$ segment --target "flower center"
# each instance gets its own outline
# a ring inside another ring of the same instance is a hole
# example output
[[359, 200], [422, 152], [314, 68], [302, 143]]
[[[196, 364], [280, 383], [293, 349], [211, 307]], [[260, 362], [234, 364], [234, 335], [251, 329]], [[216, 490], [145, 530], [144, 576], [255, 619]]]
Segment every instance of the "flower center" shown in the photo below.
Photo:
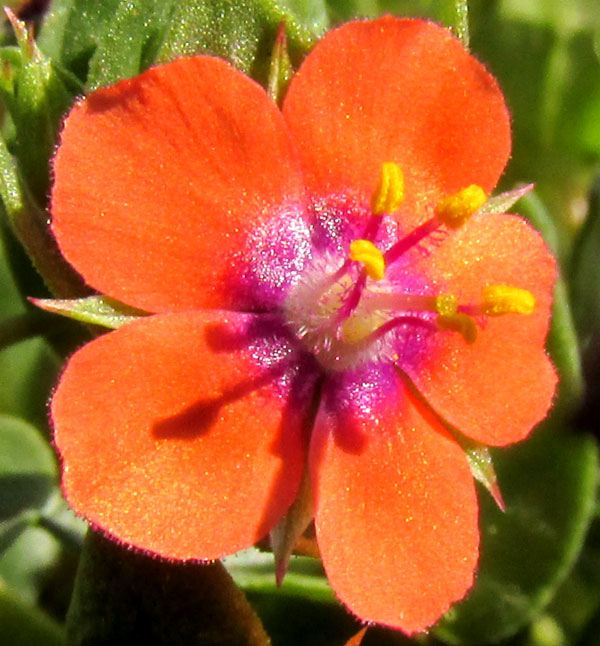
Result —
[[366, 226], [362, 237], [351, 242], [347, 256], [329, 252], [314, 256], [287, 297], [284, 309], [285, 321], [326, 370], [344, 370], [356, 367], [368, 361], [396, 361], [399, 357], [399, 349], [412, 337], [417, 344], [425, 332], [449, 330], [461, 335], [466, 343], [475, 343], [478, 333], [476, 319], [507, 313], [530, 314], [536, 305], [532, 294], [526, 290], [506, 285], [489, 285], [484, 288], [479, 302], [460, 304], [455, 295], [446, 293], [426, 294], [408, 286], [400, 273], [387, 270], [405, 253], [443, 225], [449, 228], [459, 228], [486, 202], [485, 192], [475, 184], [441, 200], [431, 218], [383, 252], [374, 243], [384, 215], [395, 213], [403, 200], [404, 186], [402, 172], [396, 164], [385, 163], [371, 202], [372, 216]]

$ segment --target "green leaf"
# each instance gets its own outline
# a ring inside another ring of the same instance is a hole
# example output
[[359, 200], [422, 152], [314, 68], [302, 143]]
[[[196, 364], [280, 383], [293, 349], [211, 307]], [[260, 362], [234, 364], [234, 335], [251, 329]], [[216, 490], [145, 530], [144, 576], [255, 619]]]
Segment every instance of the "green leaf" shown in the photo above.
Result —
[[195, 0], [183, 0], [176, 4], [165, 39], [158, 56], [159, 62], [167, 61], [179, 56], [200, 53], [208, 53], [225, 58], [238, 68], [266, 84], [269, 60], [278, 26], [281, 22], [285, 22], [291, 57], [297, 60], [310, 49], [316, 41], [315, 35], [300, 22], [294, 15], [272, 0], [238, 0], [234, 3], [229, 0], [209, 0], [202, 2]]
[[298, 18], [299, 22], [308, 28], [310, 32], [318, 36], [322, 36], [329, 27], [329, 17], [327, 9], [327, 4], [325, 0], [280, 0], [281, 5]]
[[[89, 72], [86, 87], [90, 90], [114, 83], [121, 79], [135, 76], [152, 64], [158, 47], [163, 38], [172, 2], [156, 2], [152, 0], [137, 1], [121, 0], [109, 22], [105, 24], [96, 37], [97, 45], [89, 64]], [[151, 51], [150, 57], [146, 51]]]
[[30, 605], [37, 604], [43, 588], [55, 566], [59, 558], [60, 550], [60, 545], [57, 540], [46, 531], [34, 526], [29, 526], [2, 555], [0, 559], [0, 588], [5, 587], [10, 590], [24, 602]]
[[588, 214], [583, 226], [580, 230], [574, 243], [569, 276], [569, 283], [572, 295], [574, 315], [581, 338], [585, 343], [593, 332], [597, 329], [600, 322], [600, 195], [600, 175], [595, 181], [591, 191]]
[[53, 453], [36, 429], [21, 420], [3, 415], [0, 418], [0, 551], [4, 550], [20, 533], [27, 525], [37, 521], [39, 513], [56, 487], [57, 470]]
[[[27, 318], [26, 309], [7, 265], [7, 259], [4, 253], [3, 245], [0, 244], [0, 349], [0, 385], [0, 413], [22, 418], [43, 429], [47, 421], [47, 407], [46, 402], [51, 388], [54, 384], [59, 367], [57, 358], [44, 341], [33, 338], [8, 347], [2, 346], [4, 342], [9, 343], [12, 335], [14, 340], [18, 340], [19, 331], [10, 329], [14, 322]], [[40, 332], [37, 319], [30, 328], [31, 332]]]
[[36, 608], [24, 603], [0, 583], [0, 618], [1, 634], [3, 643], [12, 646], [30, 646], [35, 643], [45, 646], [62, 646], [66, 645], [64, 630], [53, 620]]
[[511, 161], [504, 181], [509, 184], [519, 181], [535, 181], [537, 189], [547, 205], [557, 226], [563, 246], [568, 246], [574, 229], [572, 220], [579, 204], [585, 197], [586, 184], [600, 157], [598, 121], [600, 112], [600, 61], [597, 55], [597, 37], [600, 27], [596, 0], [573, 0], [569, 2], [550, 0], [503, 0], [491, 3], [480, 0], [471, 0], [471, 48], [497, 77], [511, 112], [514, 144]]
[[89, 2], [89, 0], [54, 0], [45, 16], [38, 40], [40, 49], [48, 56], [73, 72], [83, 81], [87, 78], [89, 61], [97, 47], [103, 35], [110, 25], [122, 0], [102, 0], [102, 2]]
[[146, 313], [121, 303], [108, 297], [100, 296], [93, 296], [88, 298], [76, 299], [31, 299], [33, 303], [44, 310], [58, 314], [89, 324], [100, 325], [114, 330], [124, 324], [146, 315]]
[[451, 610], [436, 630], [436, 636], [451, 644], [477, 645], [498, 641], [513, 634], [529, 622], [551, 599], [573, 565], [582, 547], [588, 527], [593, 515], [598, 472], [597, 449], [593, 439], [586, 437], [550, 436], [546, 433], [538, 433], [534, 438], [508, 450], [494, 452], [494, 462], [507, 510], [503, 513], [486, 497], [480, 497], [482, 538], [480, 565], [475, 586], [464, 601]]
[[69, 645], [146, 643], [174, 646], [215, 645], [266, 646], [269, 642], [259, 620], [220, 562], [204, 564], [167, 562], [126, 548], [90, 530], [86, 539], [68, 618]]
[[[566, 410], [571, 411], [578, 405], [583, 395], [584, 384], [579, 343], [576, 332], [569, 297], [563, 277], [559, 276], [555, 287], [551, 327], [548, 339], [548, 348], [560, 375], [558, 405]], [[535, 228], [539, 230], [550, 248], [555, 254], [559, 254], [559, 236], [555, 225], [543, 202], [535, 192], [530, 192], [521, 199], [518, 211], [529, 220]]]

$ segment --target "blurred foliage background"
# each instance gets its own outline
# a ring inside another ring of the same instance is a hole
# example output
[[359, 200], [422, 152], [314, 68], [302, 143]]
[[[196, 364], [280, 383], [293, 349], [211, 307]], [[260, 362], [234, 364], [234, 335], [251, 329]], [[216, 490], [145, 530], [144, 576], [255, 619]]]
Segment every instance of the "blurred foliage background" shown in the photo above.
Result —
[[[87, 338], [88, 331], [77, 323], [36, 310], [27, 297], [74, 297], [87, 293], [53, 247], [47, 228], [49, 163], [62, 118], [76, 96], [182, 54], [208, 52], [224, 57], [265, 84], [278, 23], [285, 20], [291, 61], [295, 67], [327, 28], [352, 18], [390, 13], [431, 18], [451, 26], [465, 39], [466, 3], [438, 0], [75, 0], [9, 2], [18, 19], [3, 19], [0, 42], [0, 96], [3, 105], [0, 150], [0, 643], [10, 645], [67, 643], [107, 644], [134, 637], [150, 644], [263, 644], [266, 638], [258, 622], [218, 566], [175, 566], [130, 553], [87, 533], [85, 523], [74, 517], [61, 497], [46, 404], [65, 357]], [[534, 223], [560, 260], [562, 276], [556, 290], [554, 320], [548, 346], [562, 377], [555, 411], [525, 443], [493, 454], [508, 511], [501, 513], [481, 491], [482, 558], [476, 586], [466, 600], [454, 607], [432, 632], [412, 640], [377, 626], [368, 630], [363, 644], [501, 644], [529, 646], [600, 646], [600, 526], [596, 493], [600, 374], [600, 7], [597, 0], [470, 0], [468, 19], [471, 51], [498, 77], [513, 115], [514, 152], [500, 189], [534, 181], [536, 189], [519, 203], [517, 210]], [[227, 559], [226, 567], [255, 608], [274, 644], [342, 645], [361, 627], [335, 600], [316, 561], [297, 557], [281, 590], [275, 588], [272, 555], [253, 550]]]

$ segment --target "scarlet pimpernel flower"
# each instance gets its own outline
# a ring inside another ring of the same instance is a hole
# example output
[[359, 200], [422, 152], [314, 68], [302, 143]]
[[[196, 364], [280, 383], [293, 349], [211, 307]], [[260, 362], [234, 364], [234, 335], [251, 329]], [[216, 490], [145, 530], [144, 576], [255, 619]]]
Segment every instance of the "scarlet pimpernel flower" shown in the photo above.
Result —
[[471, 587], [478, 556], [477, 502], [474, 483], [461, 439], [498, 447], [523, 439], [548, 412], [557, 378], [544, 349], [556, 266], [539, 235], [519, 216], [486, 212], [485, 205], [511, 152], [509, 116], [495, 80], [445, 29], [426, 21], [386, 18], [347, 24], [327, 34], [308, 56], [291, 82], [281, 112], [260, 86], [220, 59], [206, 56], [178, 59], [80, 100], [66, 120], [54, 165], [52, 228], [63, 254], [95, 290], [149, 313], [85, 345], [69, 360], [51, 404], [56, 442], [63, 459], [63, 488], [74, 509], [117, 540], [171, 559], [216, 559], [252, 545], [281, 525], [308, 474], [317, 540], [327, 575], [336, 594], [358, 617], [414, 633], [430, 626]]

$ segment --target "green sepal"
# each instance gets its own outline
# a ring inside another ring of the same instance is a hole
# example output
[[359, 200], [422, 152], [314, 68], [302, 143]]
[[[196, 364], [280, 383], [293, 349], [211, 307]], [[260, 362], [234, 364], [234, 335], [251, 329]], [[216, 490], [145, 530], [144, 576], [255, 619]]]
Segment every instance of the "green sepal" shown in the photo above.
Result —
[[24, 186], [18, 171], [16, 162], [9, 152], [4, 140], [0, 135], [0, 194], [9, 225], [14, 235], [24, 248], [31, 261], [38, 271], [48, 288], [54, 295], [62, 297], [79, 296], [87, 291], [81, 279], [60, 254], [55, 241], [49, 230], [47, 214], [34, 200]]
[[288, 85], [293, 75], [293, 69], [287, 49], [287, 39], [285, 29], [285, 23], [281, 22], [279, 26], [276, 37], [271, 57], [267, 87], [267, 93], [276, 103], [281, 104]]
[[295, 500], [285, 515], [270, 532], [270, 540], [275, 562], [276, 579], [278, 586], [282, 584], [290, 562], [290, 558], [298, 540], [308, 527], [314, 517], [313, 502], [310, 481], [309, 468], [305, 466], [301, 484]]
[[518, 202], [523, 197], [529, 193], [534, 188], [534, 184], [527, 184], [491, 197], [486, 202], [478, 211], [479, 214], [501, 214], [508, 213], [512, 206]]
[[97, 325], [112, 329], [116, 329], [122, 325], [147, 315], [147, 313], [131, 307], [105, 296], [93, 296], [79, 299], [30, 299], [35, 305], [46, 311], [58, 314], [88, 324]]
[[49, 188], [49, 160], [56, 145], [61, 118], [73, 101], [73, 92], [67, 88], [62, 77], [55, 68], [51, 60], [42, 54], [26, 25], [7, 10], [21, 53], [22, 62], [14, 77], [14, 99], [6, 103], [15, 128], [15, 154], [19, 162], [20, 170], [34, 196], [40, 204], [44, 204]]
[[459, 440], [469, 463], [473, 477], [485, 487], [496, 503], [499, 509], [505, 511], [505, 504], [502, 497], [493, 463], [493, 459], [488, 447], [465, 438], [460, 438]]

